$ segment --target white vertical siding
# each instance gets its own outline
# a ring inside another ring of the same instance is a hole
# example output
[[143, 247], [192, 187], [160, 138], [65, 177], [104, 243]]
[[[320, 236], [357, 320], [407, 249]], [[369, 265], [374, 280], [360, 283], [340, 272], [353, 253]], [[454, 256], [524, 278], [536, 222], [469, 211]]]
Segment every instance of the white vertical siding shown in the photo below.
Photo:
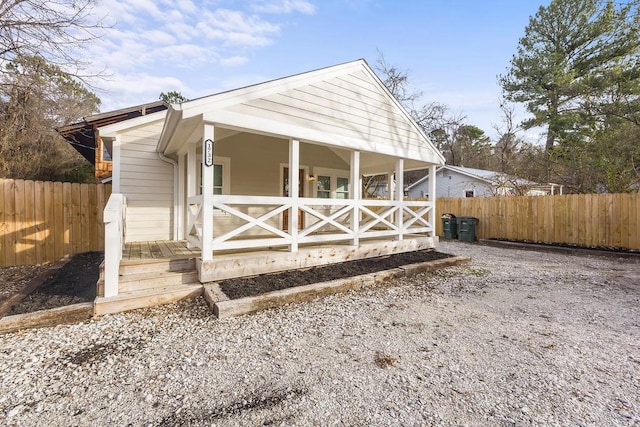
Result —
[[156, 147], [163, 126], [163, 122], [156, 122], [129, 130], [122, 134], [122, 143], [120, 151], [120, 192], [127, 196], [126, 241], [168, 240], [172, 238], [173, 222], [172, 212], [173, 208], [173, 166], [159, 159]]

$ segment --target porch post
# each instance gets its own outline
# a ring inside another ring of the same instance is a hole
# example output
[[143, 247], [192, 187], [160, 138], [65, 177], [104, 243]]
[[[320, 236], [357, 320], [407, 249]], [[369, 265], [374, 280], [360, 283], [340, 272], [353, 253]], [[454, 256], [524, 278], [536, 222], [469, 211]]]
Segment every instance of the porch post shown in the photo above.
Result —
[[429, 200], [432, 204], [432, 208], [429, 212], [429, 222], [432, 228], [431, 236], [434, 237], [436, 236], [436, 177], [436, 165], [429, 166], [429, 180], [428, 178], [429, 185], [428, 189], [429, 193]]
[[351, 216], [351, 227], [353, 234], [352, 245], [356, 246], [359, 245], [359, 228], [360, 216], [361, 194], [361, 189], [362, 187], [360, 173], [360, 151], [351, 151], [350, 156], [350, 175], [351, 191], [353, 202], [353, 210]]
[[[204, 125], [204, 132], [202, 148], [202, 250], [202, 261], [211, 261], [213, 253], [212, 243], [213, 237], [213, 173], [214, 169], [212, 164], [206, 165], [207, 156], [213, 157], [214, 125], [206, 123]], [[210, 145], [206, 142], [210, 140]]]
[[186, 196], [185, 195], [185, 156], [183, 152], [178, 155], [178, 196], [177, 212], [174, 213], [177, 215], [177, 234], [176, 239], [181, 240], [185, 239], [185, 222], [184, 224]]
[[395, 200], [395, 186], [393, 185], [394, 179], [394, 173], [395, 172], [391, 171], [387, 173], [387, 191], [389, 199], [390, 200]]
[[[195, 196], [197, 192], [196, 181], [197, 174], [196, 153], [196, 145], [193, 143], [189, 143], [187, 147], [186, 159], [187, 167], [186, 181], [187, 187], [187, 197]], [[187, 240], [187, 246], [189, 249], [193, 249], [193, 244], [189, 243], [189, 234], [191, 230], [188, 229], [185, 232], [185, 237]], [[188, 201], [184, 200], [187, 204], [186, 209], [189, 209]], [[187, 228], [191, 225], [192, 224], [187, 224]]]
[[404, 159], [400, 158], [396, 161], [395, 180], [395, 200], [397, 203], [398, 208], [396, 212], [396, 225], [398, 228], [398, 240], [403, 240], [403, 226], [404, 208], [402, 203], [404, 196], [404, 185], [403, 181], [404, 171]]
[[298, 252], [298, 221], [299, 181], [299, 155], [300, 145], [298, 140], [290, 139], [289, 144], [289, 167], [288, 172], [289, 196], [291, 203], [291, 207], [289, 210], [289, 217], [288, 221], [289, 233], [292, 239], [292, 243], [289, 247], [290, 252]]

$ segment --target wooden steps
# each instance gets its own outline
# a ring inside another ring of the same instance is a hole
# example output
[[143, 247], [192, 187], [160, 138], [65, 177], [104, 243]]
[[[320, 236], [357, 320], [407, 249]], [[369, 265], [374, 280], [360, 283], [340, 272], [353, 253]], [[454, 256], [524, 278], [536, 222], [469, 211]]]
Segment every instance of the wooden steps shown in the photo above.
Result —
[[203, 289], [201, 283], [195, 284], [187, 284], [166, 286], [123, 293], [113, 297], [97, 297], [94, 302], [94, 315], [99, 316], [112, 313], [117, 313], [136, 309], [149, 307], [166, 304], [187, 298], [192, 298], [201, 295]]
[[198, 279], [198, 273], [196, 269], [195, 258], [151, 259], [123, 260], [120, 265], [118, 295], [113, 297], [104, 297], [103, 265], [101, 268], [101, 279], [98, 283], [98, 296], [94, 302], [94, 315], [98, 316], [106, 314], [120, 312], [170, 303], [186, 298], [194, 297], [202, 294], [202, 286]]
[[119, 293], [123, 293], [128, 292], [159, 287], [166, 287], [174, 285], [191, 284], [198, 283], [198, 274], [196, 270], [192, 270], [181, 272], [170, 272], [166, 271], [150, 272], [131, 274], [125, 276], [121, 276], [119, 282]]

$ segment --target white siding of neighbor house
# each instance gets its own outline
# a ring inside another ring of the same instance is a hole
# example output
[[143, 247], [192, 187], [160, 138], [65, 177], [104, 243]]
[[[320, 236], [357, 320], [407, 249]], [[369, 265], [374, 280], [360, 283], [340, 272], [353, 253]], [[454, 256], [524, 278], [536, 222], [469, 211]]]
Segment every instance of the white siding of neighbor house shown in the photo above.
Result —
[[173, 166], [160, 160], [156, 151], [156, 147], [163, 125], [162, 120], [122, 132], [120, 152], [120, 192], [127, 197], [126, 242], [157, 240], [168, 240], [172, 238], [173, 180]]
[[[478, 197], [491, 196], [495, 195], [492, 186], [487, 182], [462, 174], [444, 169], [437, 171], [436, 180], [436, 198], [465, 198], [465, 190], [474, 190], [474, 197]], [[416, 185], [409, 190], [408, 195], [411, 198], [418, 198], [425, 197], [428, 193], [429, 184], [428, 183], [429, 179], [427, 178]]]
[[391, 150], [400, 157], [415, 158], [417, 153], [431, 154], [432, 149], [425, 144], [423, 138], [402, 112], [364, 71], [358, 70], [350, 73], [290, 89], [225, 107], [226, 110], [244, 117], [255, 117], [259, 119], [290, 126], [307, 128], [327, 136], [338, 135], [367, 143], [365, 151], [378, 152], [381, 147]]

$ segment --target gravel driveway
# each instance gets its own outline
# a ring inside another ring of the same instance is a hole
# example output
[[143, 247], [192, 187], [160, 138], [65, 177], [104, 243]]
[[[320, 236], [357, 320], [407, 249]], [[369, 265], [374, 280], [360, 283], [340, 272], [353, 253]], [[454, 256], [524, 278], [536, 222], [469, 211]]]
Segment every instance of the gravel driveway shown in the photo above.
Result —
[[83, 324], [28, 331], [0, 336], [0, 425], [233, 425], [500, 425], [638, 425], [640, 418], [640, 268], [639, 260], [563, 255], [444, 242], [437, 248], [443, 252], [474, 257], [470, 264], [395, 282], [389, 286], [327, 297], [318, 301], [221, 321], [212, 318], [201, 299], [125, 314], [111, 315]]

